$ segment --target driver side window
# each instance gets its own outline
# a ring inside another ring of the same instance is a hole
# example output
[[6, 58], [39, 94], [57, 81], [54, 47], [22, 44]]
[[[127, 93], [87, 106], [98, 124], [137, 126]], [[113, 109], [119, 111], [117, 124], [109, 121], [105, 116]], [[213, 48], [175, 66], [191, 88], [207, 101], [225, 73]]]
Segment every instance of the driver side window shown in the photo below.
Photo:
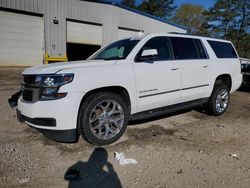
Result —
[[[173, 56], [171, 48], [170, 40], [166, 37], [155, 37], [146, 42], [145, 44], [139, 52], [136, 57], [136, 62], [141, 62], [142, 56], [144, 50], [156, 50], [157, 52], [157, 56], [156, 54], [153, 58], [154, 61], [160, 61], [169, 60], [173, 59]], [[151, 58], [152, 60], [152, 57]]]

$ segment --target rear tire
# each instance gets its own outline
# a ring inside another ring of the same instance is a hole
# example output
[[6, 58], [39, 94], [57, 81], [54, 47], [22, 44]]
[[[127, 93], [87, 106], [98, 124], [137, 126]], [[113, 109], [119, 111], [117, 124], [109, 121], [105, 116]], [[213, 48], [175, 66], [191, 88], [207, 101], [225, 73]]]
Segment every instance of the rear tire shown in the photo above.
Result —
[[230, 99], [230, 94], [229, 89], [226, 85], [222, 84], [220, 85], [215, 85], [214, 89], [208, 103], [208, 111], [210, 115], [219, 116], [225, 113], [229, 105]]
[[122, 97], [114, 93], [110, 92], [100, 92], [87, 97], [83, 104], [81, 106], [79, 111], [78, 122], [78, 130], [80, 134], [83, 138], [85, 140], [91, 144], [98, 145], [107, 145], [112, 143], [118, 140], [123, 134], [125, 132], [129, 117], [128, 108]]

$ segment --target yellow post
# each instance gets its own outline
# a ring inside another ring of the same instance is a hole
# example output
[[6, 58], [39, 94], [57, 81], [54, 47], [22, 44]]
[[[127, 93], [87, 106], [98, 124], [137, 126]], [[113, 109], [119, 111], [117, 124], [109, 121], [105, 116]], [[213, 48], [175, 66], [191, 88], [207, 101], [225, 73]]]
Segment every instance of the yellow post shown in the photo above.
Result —
[[68, 61], [67, 55], [66, 54], [62, 57], [50, 57], [46, 51], [45, 56], [45, 64], [48, 64], [50, 62], [64, 62]]

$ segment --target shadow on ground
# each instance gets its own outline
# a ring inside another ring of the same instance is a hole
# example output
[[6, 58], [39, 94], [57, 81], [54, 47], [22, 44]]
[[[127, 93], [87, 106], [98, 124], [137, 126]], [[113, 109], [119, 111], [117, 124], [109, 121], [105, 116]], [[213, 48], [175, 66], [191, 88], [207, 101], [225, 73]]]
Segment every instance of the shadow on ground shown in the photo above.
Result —
[[89, 188], [122, 188], [122, 186], [117, 174], [114, 170], [112, 164], [107, 161], [108, 157], [108, 155], [107, 151], [103, 148], [96, 148], [93, 152], [89, 158], [90, 159], [86, 162], [79, 161], [68, 169], [65, 174], [64, 179], [68, 181], [69, 181], [68, 188], [88, 187]]
[[238, 89], [238, 91], [243, 92], [250, 92], [250, 87], [242, 87]]

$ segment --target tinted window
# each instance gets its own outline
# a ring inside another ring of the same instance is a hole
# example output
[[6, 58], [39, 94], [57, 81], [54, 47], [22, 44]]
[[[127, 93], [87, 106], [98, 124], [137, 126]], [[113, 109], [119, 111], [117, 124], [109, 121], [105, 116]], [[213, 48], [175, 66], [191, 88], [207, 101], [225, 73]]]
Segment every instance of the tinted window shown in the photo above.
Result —
[[207, 52], [202, 43], [201, 40], [197, 39], [193, 39], [197, 48], [199, 57], [199, 59], [208, 59], [208, 57]]
[[175, 37], [171, 37], [171, 41], [173, 49], [175, 59], [200, 59], [197, 47], [195, 43], [195, 40], [190, 38], [183, 38]]
[[224, 42], [212, 41], [208, 41], [208, 42], [212, 48], [218, 58], [238, 58], [236, 53], [231, 43]]
[[142, 48], [139, 52], [136, 59], [138, 60], [139, 56], [140, 58], [143, 51], [143, 50], [152, 49], [156, 49], [158, 54], [154, 59], [155, 61], [168, 60], [173, 59], [173, 57], [171, 51], [171, 47], [169, 39], [166, 37], [156, 37], [151, 39], [150, 39]]

